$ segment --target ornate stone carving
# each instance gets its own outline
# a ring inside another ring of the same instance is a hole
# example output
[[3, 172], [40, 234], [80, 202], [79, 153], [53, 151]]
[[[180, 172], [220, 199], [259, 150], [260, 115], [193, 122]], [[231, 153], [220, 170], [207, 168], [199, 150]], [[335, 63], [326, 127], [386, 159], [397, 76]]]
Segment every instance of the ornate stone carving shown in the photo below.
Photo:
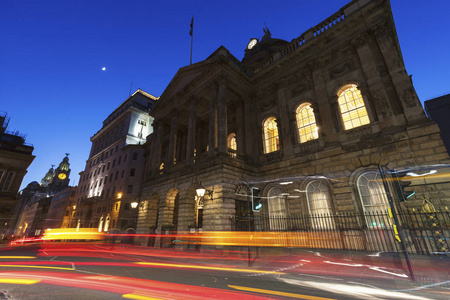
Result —
[[362, 127], [353, 129], [345, 131], [344, 132], [345, 136], [350, 139], [356, 139], [362, 136], [372, 134], [372, 127], [370, 126], [364, 126]]
[[402, 98], [403, 102], [407, 104], [408, 107], [413, 107], [417, 106], [418, 101], [417, 96], [413, 88], [411, 87], [410, 87], [403, 92]]
[[281, 151], [275, 151], [277, 152], [273, 152], [266, 154], [267, 161], [279, 160], [282, 159], [283, 155]]
[[300, 154], [301, 153], [311, 153], [316, 152], [319, 150], [320, 146], [319, 140], [317, 138], [316, 140], [312, 140], [304, 143], [300, 143], [298, 146]]
[[343, 64], [330, 69], [329, 74], [329, 75], [331, 79], [335, 79], [339, 77], [343, 74], [350, 71], [354, 70], [354, 66], [352, 62], [350, 61], [348, 61]]
[[277, 98], [276, 94], [276, 90], [275, 86], [271, 86], [259, 92], [258, 91], [257, 98], [258, 98], [258, 102], [260, 102], [260, 106], [263, 110], [267, 110], [273, 107], [276, 103], [276, 98]]
[[293, 97], [297, 96], [306, 91], [311, 89], [311, 84], [310, 80], [308, 76], [305, 76], [301, 78], [298, 78], [297, 82], [295, 84], [295, 88], [291, 90], [291, 97]]
[[310, 67], [313, 72], [323, 67], [324, 65], [324, 59], [322, 57], [318, 57], [320, 58], [315, 59], [311, 62], [309, 64]]
[[362, 46], [368, 43], [370, 39], [370, 36], [368, 32], [365, 32], [350, 40], [350, 44], [357, 48]]

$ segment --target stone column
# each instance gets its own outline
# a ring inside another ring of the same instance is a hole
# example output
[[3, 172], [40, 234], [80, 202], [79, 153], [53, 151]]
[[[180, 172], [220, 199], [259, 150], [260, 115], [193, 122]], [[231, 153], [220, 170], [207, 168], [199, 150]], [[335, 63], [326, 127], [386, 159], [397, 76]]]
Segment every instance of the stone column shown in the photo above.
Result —
[[191, 164], [193, 159], [193, 158], [195, 143], [196, 120], [196, 106], [197, 102], [195, 99], [191, 99], [190, 102], [190, 110], [188, 128], [187, 144], [186, 151], [186, 160], [187, 164]]
[[258, 143], [257, 139], [261, 139], [261, 135], [256, 133], [257, 122], [256, 119], [256, 115], [252, 109], [252, 100], [249, 98], [244, 98], [244, 113], [245, 119], [244, 117], [245, 134], [246, 132], [245, 139], [245, 152], [246, 158], [254, 162], [255, 162], [258, 155], [257, 151], [257, 147]]
[[227, 132], [228, 134], [227, 125], [227, 109], [226, 86], [226, 79], [222, 77], [219, 81], [218, 109], [218, 155], [227, 155]]
[[160, 122], [155, 122], [155, 121], [152, 123], [156, 125], [156, 142], [155, 140], [153, 151], [152, 150], [153, 158], [152, 169], [153, 169], [152, 173], [156, 175], [159, 171], [159, 169], [161, 162], [161, 154], [162, 142], [162, 138], [164, 131], [164, 127], [162, 123]]
[[[393, 111], [387, 95], [386, 90], [380, 75], [378, 64], [375, 60], [370, 46], [371, 38], [368, 34], [363, 34], [352, 40], [352, 44], [354, 45], [360, 61], [362, 71], [366, 78], [369, 92], [370, 92], [371, 100], [365, 98], [366, 110], [369, 105], [369, 101], [374, 104], [379, 122], [388, 127], [394, 125], [393, 115]], [[368, 110], [370, 121], [374, 122], [374, 116], [370, 114], [370, 111]]]
[[333, 143], [337, 141], [336, 135], [336, 131], [335, 127], [333, 123], [333, 117], [326, 88], [325, 80], [322, 73], [323, 61], [317, 60], [310, 64], [311, 69], [312, 73], [312, 80], [315, 97], [317, 101], [318, 107], [321, 123], [316, 125], [319, 127], [319, 137], [324, 134], [326, 143]]
[[242, 158], [245, 154], [245, 132], [244, 111], [243, 104], [242, 100], [238, 100], [236, 104], [236, 134], [237, 152], [237, 156]]
[[168, 168], [174, 164], [174, 159], [175, 147], [177, 136], [178, 113], [178, 112], [179, 111], [174, 110], [172, 118], [170, 134], [169, 141], [169, 145], [166, 162]]
[[405, 116], [409, 122], [419, 119], [425, 118], [425, 114], [419, 99], [412, 84], [412, 80], [406, 71], [403, 62], [402, 55], [399, 48], [394, 45], [396, 39], [389, 36], [389, 32], [393, 32], [386, 25], [382, 25], [377, 28], [375, 28], [374, 33], [376, 41], [379, 46], [379, 50], [384, 60], [390, 76], [390, 83], [395, 91], [394, 95], [390, 95], [389, 100], [393, 102], [393, 107], [397, 107], [398, 113], [404, 112]]
[[156, 130], [155, 132], [156, 123], [153, 122], [152, 125], [154, 128], [150, 138], [151, 138], [150, 149], [149, 154], [146, 159], [147, 162], [146, 173], [147, 176], [151, 176], [153, 169], [153, 157], [154, 157], [153, 153], [155, 152], [156, 136]]
[[217, 103], [216, 105], [217, 99], [217, 86], [215, 83], [211, 83], [210, 88], [210, 101], [209, 122], [209, 131], [208, 140], [209, 156], [212, 157], [215, 155], [216, 139], [216, 128], [217, 124], [216, 113]]
[[294, 157], [291, 129], [290, 119], [286, 102], [285, 91], [285, 78], [283, 78], [276, 82], [278, 103], [279, 112], [281, 129], [282, 146], [283, 156], [286, 158], [290, 158]]

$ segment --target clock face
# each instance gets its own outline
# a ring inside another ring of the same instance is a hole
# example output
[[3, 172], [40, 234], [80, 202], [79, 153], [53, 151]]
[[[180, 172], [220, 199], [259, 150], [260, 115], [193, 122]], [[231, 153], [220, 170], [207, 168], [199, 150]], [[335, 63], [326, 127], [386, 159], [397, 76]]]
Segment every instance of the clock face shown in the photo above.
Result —
[[257, 44], [258, 40], [254, 38], [252, 39], [251, 39], [247, 46], [247, 49], [251, 50], [249, 49], [251, 49]]
[[59, 179], [64, 180], [66, 178], [66, 174], [62, 173], [61, 172], [58, 176]]

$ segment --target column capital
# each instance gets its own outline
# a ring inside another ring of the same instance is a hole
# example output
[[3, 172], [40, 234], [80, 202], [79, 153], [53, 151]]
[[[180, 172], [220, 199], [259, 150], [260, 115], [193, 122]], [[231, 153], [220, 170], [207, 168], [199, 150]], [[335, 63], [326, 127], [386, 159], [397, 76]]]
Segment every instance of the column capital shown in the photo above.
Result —
[[282, 78], [275, 80], [274, 83], [277, 89], [279, 89], [285, 87], [286, 83], [286, 81], [287, 81], [285, 77], [282, 77]]
[[194, 96], [192, 96], [188, 98], [187, 101], [191, 107], [194, 106], [196, 106], [199, 101], [199, 98]]
[[226, 75], [225, 75], [222, 74], [218, 76], [215, 80], [215, 82], [219, 85], [226, 85], [228, 83], [229, 79]]
[[218, 84], [217, 81], [213, 80], [211, 81], [210, 81], [206, 84], [207, 88], [211, 89], [209, 90], [216, 89]]
[[174, 120], [172, 119], [177, 119], [181, 112], [182, 111], [178, 108], [173, 108], [171, 112], [172, 114], [172, 118], [170, 119]]

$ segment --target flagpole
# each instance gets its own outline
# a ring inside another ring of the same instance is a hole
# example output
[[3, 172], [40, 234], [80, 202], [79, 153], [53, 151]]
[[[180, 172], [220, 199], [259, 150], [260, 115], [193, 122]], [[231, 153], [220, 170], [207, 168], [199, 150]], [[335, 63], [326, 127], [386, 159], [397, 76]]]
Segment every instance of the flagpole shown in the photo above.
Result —
[[194, 18], [193, 16], [191, 22], [190, 26], [190, 30], [191, 42], [190, 60], [190, 66], [192, 63], [192, 59], [193, 43], [193, 26]]
[[193, 33], [191, 36], [191, 45], [190, 60], [190, 66], [192, 63], [192, 57], [193, 43]]

